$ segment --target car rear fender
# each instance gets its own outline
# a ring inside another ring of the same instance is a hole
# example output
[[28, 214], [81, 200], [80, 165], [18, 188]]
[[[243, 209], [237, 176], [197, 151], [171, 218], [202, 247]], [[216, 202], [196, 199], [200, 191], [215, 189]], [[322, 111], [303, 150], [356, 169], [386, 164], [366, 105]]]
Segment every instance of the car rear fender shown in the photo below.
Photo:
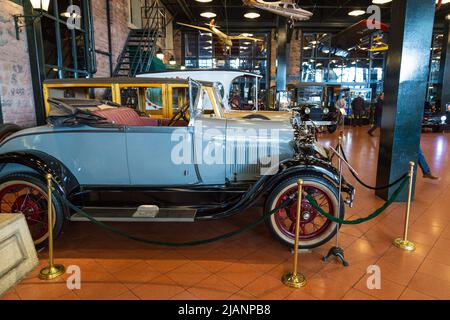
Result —
[[68, 196], [80, 186], [76, 178], [64, 164], [57, 159], [43, 152], [31, 150], [25, 151], [13, 152], [0, 155], [0, 176], [17, 172], [29, 172], [34, 173], [42, 177], [49, 173], [53, 176], [58, 192], [60, 192], [62, 196]]

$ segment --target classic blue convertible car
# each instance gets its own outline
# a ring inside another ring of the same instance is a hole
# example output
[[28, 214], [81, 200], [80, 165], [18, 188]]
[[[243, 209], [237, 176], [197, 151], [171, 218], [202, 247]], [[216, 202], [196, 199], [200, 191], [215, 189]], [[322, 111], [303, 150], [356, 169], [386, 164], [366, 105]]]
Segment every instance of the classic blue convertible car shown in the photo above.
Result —
[[[13, 125], [3, 125], [0, 129], [0, 210], [4, 213], [24, 213], [36, 245], [45, 246], [47, 237], [47, 201], [45, 175], [50, 172], [56, 181], [53, 202], [55, 218], [54, 233], [59, 234], [65, 221], [83, 221], [84, 217], [71, 212], [64, 204], [63, 197], [101, 221], [182, 222], [223, 219], [242, 212], [247, 208], [262, 204], [267, 212], [272, 210], [289, 197], [295, 196], [298, 178], [305, 180], [305, 191], [312, 195], [323, 208], [335, 216], [344, 217], [344, 203], [352, 204], [354, 188], [345, 181], [340, 196], [338, 187], [339, 173], [333, 166], [330, 153], [317, 143], [306, 126], [296, 116], [290, 121], [274, 121], [214, 118], [204, 110], [202, 95], [202, 83], [187, 81], [186, 104], [178, 108], [172, 119], [157, 119], [141, 116], [133, 110], [103, 101], [61, 97], [49, 99], [51, 109], [48, 119], [48, 125], [20, 131]], [[318, 213], [307, 200], [302, 200], [300, 248], [313, 248], [328, 242], [337, 231], [338, 226]], [[292, 247], [297, 204], [294, 200], [290, 205], [273, 215], [267, 222], [277, 239]], [[160, 79], [169, 86], [172, 80]]]

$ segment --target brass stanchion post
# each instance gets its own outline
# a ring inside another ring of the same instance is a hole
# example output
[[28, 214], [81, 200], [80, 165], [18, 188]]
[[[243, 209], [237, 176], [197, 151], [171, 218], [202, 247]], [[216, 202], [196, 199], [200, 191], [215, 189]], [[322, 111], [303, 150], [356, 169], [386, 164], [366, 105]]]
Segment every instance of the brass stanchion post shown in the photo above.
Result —
[[300, 230], [301, 210], [302, 200], [303, 184], [303, 180], [300, 179], [298, 182], [298, 193], [297, 208], [296, 227], [294, 249], [293, 272], [284, 274], [282, 278], [282, 282], [287, 286], [295, 288], [300, 288], [306, 286], [306, 279], [304, 275], [298, 272], [298, 250]]
[[47, 178], [48, 196], [48, 233], [49, 261], [49, 265], [40, 271], [39, 278], [43, 280], [49, 280], [54, 279], [62, 275], [65, 271], [65, 267], [62, 265], [54, 265], [53, 250], [53, 215], [52, 192], [52, 175], [47, 173], [46, 180]]
[[408, 240], [408, 234], [410, 218], [411, 207], [413, 188], [413, 184], [415, 164], [414, 162], [410, 162], [409, 183], [408, 199], [407, 204], [405, 219], [404, 234], [403, 238], [399, 238], [394, 240], [394, 245], [399, 248], [406, 251], [414, 251], [416, 247], [414, 243]]

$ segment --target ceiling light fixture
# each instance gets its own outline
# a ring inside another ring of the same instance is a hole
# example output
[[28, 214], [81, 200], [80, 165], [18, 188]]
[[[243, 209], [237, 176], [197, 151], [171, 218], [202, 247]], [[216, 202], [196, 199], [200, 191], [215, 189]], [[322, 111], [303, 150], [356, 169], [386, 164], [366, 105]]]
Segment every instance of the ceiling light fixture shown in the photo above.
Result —
[[50, 0], [30, 0], [32, 6], [34, 10], [39, 10], [48, 11]]
[[351, 11], [347, 14], [350, 16], [360, 16], [365, 14], [366, 12], [362, 10], [355, 10]]
[[34, 21], [39, 19], [42, 18], [43, 14], [44, 11], [48, 11], [50, 2], [50, 0], [30, 0], [33, 10], [37, 12], [35, 14], [33, 11], [33, 15], [23, 15], [21, 14], [13, 15], [14, 23], [15, 24], [16, 38], [18, 40], [20, 40], [19, 34], [26, 25], [28, 22], [34, 23]]
[[253, 34], [251, 33], [243, 33], [239, 35], [242, 35], [240, 36], [249, 37], [253, 37]]
[[159, 60], [163, 61], [164, 59], [164, 54], [161, 48], [159, 48], [156, 54], [156, 56]]
[[194, 0], [197, 2], [204, 3], [208, 3], [213, 1], [211, 0]]
[[375, 4], [385, 4], [393, 1], [391, 0], [372, 0], [372, 3]]
[[255, 19], [260, 17], [260, 14], [256, 12], [248, 12], [244, 14], [244, 17], [250, 19]]
[[78, 14], [74, 12], [69, 12], [67, 11], [62, 13], [61, 12], [60, 16], [66, 18], [72, 18], [77, 19], [81, 18], [81, 15]]
[[199, 15], [206, 18], [215, 18], [217, 15], [215, 13], [211, 12], [203, 12]]

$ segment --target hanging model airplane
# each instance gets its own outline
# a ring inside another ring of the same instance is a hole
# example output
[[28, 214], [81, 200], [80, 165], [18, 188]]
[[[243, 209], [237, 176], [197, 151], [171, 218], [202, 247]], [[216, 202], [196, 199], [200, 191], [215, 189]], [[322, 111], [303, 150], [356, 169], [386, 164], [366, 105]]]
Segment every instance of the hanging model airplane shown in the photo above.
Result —
[[298, 21], [309, 20], [313, 15], [313, 13], [308, 11], [301, 8], [296, 4], [294, 0], [282, 0], [274, 2], [267, 2], [263, 0], [243, 0], [244, 4], [258, 9], [268, 11], [281, 16], [288, 18], [292, 21]]
[[233, 45], [233, 40], [249, 40], [257, 42], [260, 41], [264, 41], [261, 39], [259, 39], [248, 36], [241, 35], [237, 36], [233, 36], [225, 34], [225, 33], [218, 29], [218, 28], [215, 23], [214, 19], [209, 22], [211, 23], [206, 23], [206, 24], [209, 28], [202, 27], [183, 23], [177, 22], [178, 25], [180, 25], [212, 33], [217, 36], [220, 41], [225, 44], [226, 50], [228, 52], [230, 52]]
[[378, 35], [372, 39], [376, 43], [372, 47], [367, 50], [370, 52], [377, 52], [388, 51], [389, 49], [389, 45], [383, 42], [383, 38], [381, 35]]

